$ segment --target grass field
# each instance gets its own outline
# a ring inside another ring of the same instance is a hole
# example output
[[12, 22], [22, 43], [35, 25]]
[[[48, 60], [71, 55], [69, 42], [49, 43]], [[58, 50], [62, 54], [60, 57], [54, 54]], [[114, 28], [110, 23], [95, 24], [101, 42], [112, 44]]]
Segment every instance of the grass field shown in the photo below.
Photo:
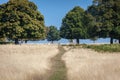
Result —
[[[48, 45], [0, 45], [0, 80], [120, 80], [120, 53], [119, 55], [120, 52], [114, 53], [116, 52], [111, 52], [112, 54], [108, 54], [109, 52], [97, 52], [93, 50], [85, 48], [82, 48], [82, 46], [77, 46], [77, 48], [74, 46], [68, 46]], [[108, 46], [108, 47], [110, 46], [106, 45], [104, 46]]]
[[70, 50], [63, 55], [62, 59], [65, 61], [67, 69], [69, 70], [67, 72], [68, 80], [120, 80], [120, 54], [116, 53], [112, 54], [104, 53], [104, 54], [99, 52], [99, 53], [89, 49], [79, 48], [74, 48]]
[[44, 45], [0, 45], [0, 80], [46, 80], [48, 74], [47, 73], [50, 69], [52, 65], [50, 62], [50, 59], [54, 57], [58, 52], [57, 46], [53, 45], [54, 46]]

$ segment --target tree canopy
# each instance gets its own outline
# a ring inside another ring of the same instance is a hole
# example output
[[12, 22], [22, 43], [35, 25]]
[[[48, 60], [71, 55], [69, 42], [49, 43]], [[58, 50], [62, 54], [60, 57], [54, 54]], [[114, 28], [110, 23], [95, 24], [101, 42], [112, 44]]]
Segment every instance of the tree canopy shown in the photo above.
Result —
[[37, 6], [32, 2], [31, 2], [28, 0], [9, 0], [7, 3], [0, 5], [0, 36], [1, 38], [5, 37], [11, 40], [13, 40], [17, 41], [21, 39], [26, 40], [33, 40], [44, 39], [45, 37], [45, 31], [44, 18], [42, 14], [37, 10]]
[[76, 39], [78, 44], [79, 44], [79, 39], [85, 39], [87, 35], [86, 34], [86, 29], [84, 25], [84, 10], [78, 6], [75, 7], [67, 13], [65, 17], [64, 17], [62, 21], [62, 25], [60, 29], [60, 33], [62, 38], [69, 39]]
[[58, 30], [57, 29], [55, 26], [51, 26], [48, 28], [47, 39], [48, 41], [52, 41], [53, 44], [53, 41], [57, 41], [61, 39], [60, 35], [60, 31]]
[[88, 40], [89, 39], [93, 39], [99, 37], [95, 34], [98, 34], [94, 31], [98, 30], [95, 28], [95, 21], [94, 20], [95, 18], [90, 14], [86, 11], [85, 12], [84, 17], [84, 21], [83, 22], [85, 27], [87, 31], [86, 32]]
[[120, 28], [120, 4], [119, 6], [120, 2], [119, 0], [93, 0], [93, 5], [92, 5], [88, 8], [88, 12], [94, 16], [95, 18], [95, 23], [96, 23], [94, 27], [96, 29], [95, 31], [96, 35], [103, 38], [110, 37], [111, 39], [111, 41], [109, 42], [113, 43], [113, 38], [116, 38], [120, 40], [120, 36], [119, 34], [120, 30], [119, 26]]

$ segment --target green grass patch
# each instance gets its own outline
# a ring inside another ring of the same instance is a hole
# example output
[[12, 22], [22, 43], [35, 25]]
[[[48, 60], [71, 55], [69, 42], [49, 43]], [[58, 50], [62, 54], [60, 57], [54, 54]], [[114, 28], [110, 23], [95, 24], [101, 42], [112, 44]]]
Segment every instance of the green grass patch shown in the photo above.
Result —
[[82, 45], [83, 48], [87, 48], [92, 49], [99, 52], [120, 52], [120, 44], [104, 44], [100, 45]]
[[72, 44], [68, 45], [61, 45], [64, 46], [74, 48], [85, 48], [92, 49], [99, 52], [120, 52], [120, 44], [104, 44], [98, 45], [94, 44], [94, 45], [80, 44]]

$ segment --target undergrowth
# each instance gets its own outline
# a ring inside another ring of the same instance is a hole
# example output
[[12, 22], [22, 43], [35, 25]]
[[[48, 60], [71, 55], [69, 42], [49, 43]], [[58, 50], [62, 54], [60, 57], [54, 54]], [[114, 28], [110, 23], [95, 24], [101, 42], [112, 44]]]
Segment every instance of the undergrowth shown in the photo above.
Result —
[[120, 44], [101, 44], [99, 45], [95, 44], [91, 45], [85, 44], [75, 44], [77, 45], [73, 44], [74, 45], [71, 44], [69, 45], [61, 45], [63, 46], [75, 48], [85, 48], [92, 49], [99, 52], [120, 52]]
[[120, 45], [118, 44], [103, 44], [101, 45], [82, 45], [83, 48], [87, 48], [92, 49], [99, 52], [120, 52]]

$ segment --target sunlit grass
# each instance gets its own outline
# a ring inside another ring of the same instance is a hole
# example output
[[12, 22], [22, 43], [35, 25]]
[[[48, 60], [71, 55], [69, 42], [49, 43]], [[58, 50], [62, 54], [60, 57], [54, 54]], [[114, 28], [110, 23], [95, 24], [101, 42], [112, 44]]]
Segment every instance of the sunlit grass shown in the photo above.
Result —
[[49, 74], [47, 73], [51, 68], [52, 63], [49, 63], [52, 57], [53, 58], [58, 52], [57, 46], [53, 45], [52, 46], [50, 45], [0, 45], [0, 80], [47, 80]]

